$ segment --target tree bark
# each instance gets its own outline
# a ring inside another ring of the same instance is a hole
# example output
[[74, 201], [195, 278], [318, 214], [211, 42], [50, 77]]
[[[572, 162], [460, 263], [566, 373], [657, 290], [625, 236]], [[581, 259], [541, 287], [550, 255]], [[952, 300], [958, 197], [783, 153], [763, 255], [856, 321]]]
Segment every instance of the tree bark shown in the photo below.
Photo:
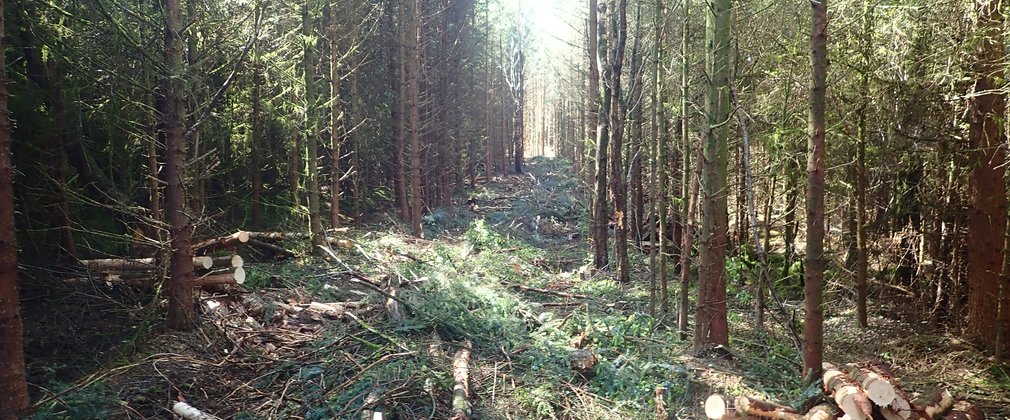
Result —
[[410, 188], [408, 197], [410, 212], [410, 223], [415, 235], [422, 238], [424, 234], [421, 222], [422, 202], [421, 179], [421, 152], [420, 131], [421, 127], [419, 77], [420, 57], [419, 0], [405, 0], [408, 6], [407, 16], [410, 20], [407, 29], [408, 52], [407, 61], [407, 83], [409, 115], [410, 147]]
[[330, 188], [330, 228], [340, 228], [340, 211], [341, 179], [342, 175], [340, 169], [342, 128], [349, 129], [341, 125], [341, 103], [340, 86], [341, 76], [340, 72], [341, 66], [338, 40], [339, 32], [335, 6], [330, 16], [329, 34], [330, 50], [330, 75], [329, 79], [331, 95], [330, 100], [330, 135], [331, 145]]
[[866, 172], [866, 143], [867, 139], [866, 122], [869, 97], [869, 80], [870, 64], [872, 28], [871, 16], [873, 9], [868, 2], [864, 2], [863, 8], [861, 44], [863, 66], [860, 76], [859, 88], [861, 93], [860, 97], [864, 98], [857, 112], [856, 161], [855, 159], [856, 185], [856, 286], [857, 325], [864, 329], [868, 326], [867, 303], [868, 289], [867, 280], [868, 262], [866, 228], [867, 219], [866, 206], [866, 197], [868, 184]]
[[[609, 136], [610, 136], [609, 119], [612, 92], [609, 83], [604, 83], [602, 87], [602, 99], [599, 103], [597, 118], [598, 122], [597, 133], [595, 176], [595, 183], [592, 222], [593, 228], [594, 266], [601, 269], [609, 265], [608, 246], [607, 181]], [[604, 65], [607, 61], [607, 46], [606, 21], [598, 14], [601, 10], [605, 16], [606, 4], [597, 6], [597, 20], [591, 23], [596, 24], [596, 33], [598, 37], [597, 54], [598, 65], [604, 70], [601, 80], [609, 81], [609, 67]]]
[[[1006, 95], [999, 87], [1003, 82], [1005, 72], [1003, 63], [1004, 43], [1002, 39], [1004, 19], [1001, 2], [994, 0], [980, 0], [975, 2], [976, 26], [980, 32], [976, 41], [975, 82], [970, 104], [969, 139], [972, 165], [969, 186], [970, 206], [968, 216], [968, 329], [987, 348], [995, 350], [997, 331], [1006, 332], [1010, 327], [1006, 319], [997, 320], [995, 316], [1000, 305], [999, 296], [1007, 213], [1007, 201], [1004, 177], [1006, 160], [1004, 146], [1006, 139], [1003, 123], [1006, 111]], [[1004, 351], [1010, 348], [1002, 342]]]
[[305, 169], [306, 189], [309, 223], [309, 231], [312, 236], [312, 241], [314, 246], [324, 245], [320, 211], [319, 170], [318, 165], [318, 144], [319, 140], [318, 117], [318, 88], [316, 78], [316, 46], [312, 41], [314, 33], [314, 19], [312, 15], [317, 4], [315, 0], [303, 0], [302, 9], [303, 61], [303, 77], [305, 101], [304, 127], [305, 151]]
[[[30, 403], [27, 387], [23, 348], [23, 326], [20, 308], [20, 301], [17, 283], [17, 258], [18, 248], [15, 232], [15, 213], [13, 183], [14, 179], [14, 170], [12, 162], [10, 123], [7, 102], [7, 84], [5, 55], [0, 54], [0, 419], [15, 419], [22, 415], [27, 415]], [[0, 34], [4, 34], [4, 1], [0, 0]], [[6, 38], [0, 37], [0, 52], [6, 51]]]
[[823, 329], [823, 291], [825, 260], [823, 246], [825, 231], [824, 223], [825, 161], [825, 97], [827, 66], [827, 0], [812, 3], [812, 29], [810, 39], [811, 44], [813, 77], [811, 85], [810, 110], [810, 133], [808, 151], [807, 233], [806, 248], [806, 264], [804, 298], [805, 309], [804, 320], [803, 353], [803, 374], [808, 380], [813, 381], [822, 376]]
[[726, 293], [726, 276], [725, 263], [728, 238], [727, 188], [728, 144], [728, 126], [726, 122], [730, 116], [729, 80], [730, 74], [731, 0], [716, 0], [710, 5], [707, 17], [707, 64], [710, 81], [706, 104], [708, 123], [703, 144], [703, 165], [701, 181], [701, 207], [702, 227], [700, 237], [700, 256], [698, 301], [694, 339], [694, 348], [696, 352], [715, 346], [728, 344], [728, 331]]
[[197, 316], [193, 298], [193, 289], [194, 269], [191, 254], [192, 226], [187, 209], [184, 185], [186, 178], [186, 142], [183, 124], [184, 112], [181, 98], [183, 65], [182, 56], [180, 4], [178, 0], [162, 0], [166, 18], [164, 60], [167, 73], [164, 77], [165, 112], [162, 116], [166, 137], [166, 209], [168, 216], [171, 250], [170, 275], [168, 280], [169, 304], [167, 323], [169, 328], [179, 330], [190, 330], [194, 328]]
[[613, 91], [611, 99], [613, 103], [610, 110], [611, 125], [610, 158], [611, 170], [610, 189], [614, 200], [615, 244], [615, 258], [617, 262], [617, 278], [621, 283], [630, 281], [629, 259], [627, 248], [627, 186], [625, 181], [622, 154], [626, 111], [623, 101], [621, 81], [626, 42], [627, 22], [627, 0], [617, 0], [617, 10], [612, 11], [611, 22], [611, 28], [616, 41], [611, 54], [611, 65], [610, 84]]

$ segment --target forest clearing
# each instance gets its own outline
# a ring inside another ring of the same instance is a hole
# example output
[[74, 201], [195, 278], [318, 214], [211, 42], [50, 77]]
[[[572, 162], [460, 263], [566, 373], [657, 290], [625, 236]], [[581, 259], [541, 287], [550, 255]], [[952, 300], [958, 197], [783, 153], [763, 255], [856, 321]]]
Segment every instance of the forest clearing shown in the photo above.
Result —
[[1010, 223], [1006, 174], [1007, 65], [1005, 4], [997, 0], [962, 2], [845, 0], [471, 0], [0, 0], [0, 419], [483, 419], [1010, 419]]

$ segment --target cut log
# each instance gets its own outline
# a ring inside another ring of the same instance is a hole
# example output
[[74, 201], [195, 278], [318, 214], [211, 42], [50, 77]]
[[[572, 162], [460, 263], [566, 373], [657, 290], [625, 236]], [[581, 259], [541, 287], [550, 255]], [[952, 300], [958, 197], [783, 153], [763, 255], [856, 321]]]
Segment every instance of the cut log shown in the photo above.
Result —
[[837, 410], [834, 405], [825, 403], [817, 405], [810, 409], [807, 413], [803, 415], [803, 420], [834, 420], [837, 416]]
[[268, 251], [273, 254], [274, 258], [281, 259], [290, 258], [295, 256], [295, 253], [289, 250], [282, 247], [258, 240], [249, 240], [246, 245], [252, 246], [259, 249]]
[[[115, 259], [103, 259], [79, 260], [82, 265], [93, 271], [115, 273], [131, 271], [140, 271], [153, 270], [157, 268], [155, 258], [149, 258], [131, 259], [123, 258]], [[211, 266], [212, 262], [211, 258], [203, 256], [194, 256], [193, 261], [194, 267], [198, 269], [203, 268], [208, 270]]]
[[194, 282], [194, 287], [200, 287], [212, 285], [228, 285], [243, 284], [246, 277], [246, 271], [240, 267], [231, 272], [224, 272], [215, 274], [211, 274], [197, 278]]
[[175, 402], [172, 407], [172, 412], [177, 415], [186, 420], [220, 420], [220, 418], [203, 412], [200, 410], [184, 402]]
[[735, 399], [736, 414], [753, 416], [770, 419], [787, 420], [802, 420], [804, 416], [792, 408], [765, 401], [740, 396]]
[[116, 258], [114, 259], [103, 259], [79, 260], [82, 265], [93, 271], [106, 272], [115, 272], [145, 270], [152, 270], [156, 268], [156, 263], [154, 258], [133, 259]]
[[469, 388], [469, 379], [470, 361], [472, 348], [472, 344], [468, 339], [462, 348], [457, 351], [453, 358], [453, 375], [454, 381], [453, 394], [452, 415], [449, 419], [458, 420], [463, 420], [467, 419], [471, 412], [469, 400], [470, 391]]
[[234, 248], [241, 244], [246, 243], [250, 240], [249, 232], [239, 231], [230, 235], [209, 239], [198, 243], [193, 246], [194, 253], [198, 255], [208, 255], [220, 250]]
[[824, 371], [823, 380], [823, 388], [825, 392], [829, 394], [841, 410], [846, 415], [853, 420], [863, 420], [872, 418], [872, 405], [870, 401], [864, 393], [858, 382], [854, 381], [851, 377], [834, 365], [826, 362], [821, 365]]
[[929, 418], [935, 418], [941, 416], [953, 407], [954, 403], [953, 397], [949, 391], [945, 389], [940, 389], [925, 393], [916, 398], [912, 403], [917, 411], [924, 413]]
[[210, 269], [213, 265], [213, 259], [208, 256], [194, 256], [193, 259], [194, 268], [199, 269]]
[[891, 405], [897, 399], [902, 398], [907, 406], [907, 399], [901, 391], [895, 380], [888, 373], [875, 370], [870, 367], [853, 364], [848, 364], [844, 367], [853, 379], [860, 383], [866, 395], [872, 402], [881, 407], [886, 407]]
[[731, 407], [728, 403], [726, 398], [719, 394], [712, 394], [705, 400], [704, 409], [706, 416], [710, 419], [717, 420], [728, 419], [732, 418], [730, 411]]
[[236, 255], [227, 256], [219, 257], [214, 257], [212, 260], [212, 267], [220, 267], [224, 268], [228, 267], [235, 268], [239, 268], [244, 267], [244, 260], [241, 256], [236, 254]]
[[969, 402], [968, 401], [960, 400], [953, 404], [953, 407], [944, 418], [948, 420], [985, 420], [986, 417], [983, 411]]

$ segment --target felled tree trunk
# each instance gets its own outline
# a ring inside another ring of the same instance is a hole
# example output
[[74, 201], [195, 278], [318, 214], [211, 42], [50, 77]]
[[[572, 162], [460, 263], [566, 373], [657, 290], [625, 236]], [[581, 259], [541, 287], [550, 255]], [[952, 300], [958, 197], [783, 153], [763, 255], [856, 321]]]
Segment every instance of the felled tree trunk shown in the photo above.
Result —
[[454, 379], [453, 398], [453, 414], [451, 419], [456, 420], [464, 420], [468, 418], [470, 411], [469, 394], [470, 396], [469, 383], [469, 367], [472, 347], [472, 343], [468, 340], [460, 350], [458, 350], [453, 359], [453, 375]]

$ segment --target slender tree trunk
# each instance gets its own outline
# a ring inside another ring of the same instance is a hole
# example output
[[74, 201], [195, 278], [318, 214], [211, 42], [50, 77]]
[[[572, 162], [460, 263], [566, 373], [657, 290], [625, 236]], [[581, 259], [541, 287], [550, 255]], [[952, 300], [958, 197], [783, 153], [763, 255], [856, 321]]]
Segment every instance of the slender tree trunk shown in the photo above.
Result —
[[[404, 119], [407, 113], [408, 92], [407, 85], [407, 70], [406, 63], [409, 58], [407, 45], [409, 41], [406, 25], [407, 16], [403, 5], [395, 7], [396, 13], [395, 32], [397, 41], [396, 79], [392, 80], [395, 85], [396, 103], [392, 110], [392, 119], [396, 132], [395, 148], [396, 164], [396, 181], [397, 200], [401, 217], [405, 221], [410, 221], [410, 207], [408, 197], [407, 173], [409, 172], [406, 153], [407, 135], [407, 125]], [[394, 8], [393, 4], [399, 0], [389, 0], [390, 8]]]
[[262, 179], [263, 161], [261, 156], [262, 140], [262, 89], [263, 77], [260, 58], [259, 30], [262, 13], [260, 2], [257, 0], [255, 5], [254, 18], [255, 32], [257, 39], [253, 45], [252, 72], [253, 84], [252, 97], [250, 145], [251, 177], [251, 228], [260, 230], [262, 223]]
[[615, 257], [617, 261], [618, 282], [630, 282], [629, 258], [627, 248], [627, 188], [624, 176], [622, 153], [626, 112], [623, 100], [621, 81], [626, 41], [627, 21], [626, 14], [627, 0], [617, 0], [617, 10], [612, 11], [611, 26], [616, 43], [611, 54], [612, 64], [610, 82], [613, 93], [611, 99], [613, 103], [610, 110], [611, 125], [610, 155], [611, 171], [610, 188], [614, 199], [615, 245]]
[[662, 149], [659, 126], [662, 112], [662, 102], [663, 80], [660, 75], [660, 63], [662, 59], [662, 44], [663, 38], [662, 21], [664, 5], [662, 0], [656, 0], [653, 23], [655, 42], [653, 49], [652, 73], [654, 85], [651, 91], [652, 112], [650, 116], [651, 120], [651, 143], [654, 147], [650, 164], [651, 204], [651, 212], [652, 217], [648, 220], [650, 241], [650, 314], [655, 316], [657, 304], [657, 273], [657, 258], [659, 241], [656, 223], [659, 219], [660, 207], [664, 201], [659, 175], [664, 169], [658, 152]]
[[[589, 0], [589, 6], [587, 28], [588, 70], [588, 111], [587, 115], [588, 129], [589, 134], [588, 139], [594, 142], [598, 139], [599, 109], [600, 91], [599, 80], [600, 82], [598, 51], [599, 46], [598, 7], [598, 0]], [[587, 177], [590, 172], [586, 170]], [[595, 148], [593, 151], [595, 159]]]
[[827, 0], [812, 3], [812, 21], [811, 42], [813, 77], [811, 85], [810, 112], [810, 139], [808, 149], [807, 235], [806, 248], [804, 337], [803, 335], [803, 376], [808, 381], [820, 380], [822, 371], [823, 333], [823, 290], [825, 261], [824, 250], [824, 241], [825, 229], [824, 223], [825, 161], [825, 98], [827, 67], [827, 28], [828, 24], [827, 9]]
[[[27, 387], [23, 348], [23, 325], [21, 316], [17, 277], [17, 259], [18, 247], [16, 239], [14, 193], [13, 189], [14, 173], [12, 159], [9, 116], [7, 102], [7, 89], [6, 64], [4, 55], [0, 54], [0, 419], [15, 419], [28, 414], [30, 403]], [[4, 34], [4, 1], [0, 0], [0, 34]], [[0, 52], [7, 51], [6, 38], [0, 37]]]
[[612, 91], [609, 83], [610, 77], [610, 71], [609, 66], [603, 66], [607, 61], [607, 40], [605, 14], [606, 6], [601, 4], [598, 9], [604, 12], [602, 16], [597, 16], [596, 24], [599, 41], [597, 48], [598, 61], [603, 70], [603, 79], [602, 99], [599, 103], [596, 154], [595, 179], [595, 190], [593, 206], [593, 222], [594, 264], [596, 268], [604, 268], [609, 264], [608, 247], [607, 181], [608, 163], [608, 152], [610, 131], [609, 126], [610, 122], [608, 116], [610, 112]]
[[1002, 266], [1007, 213], [1007, 198], [1004, 178], [1006, 157], [1005, 148], [1006, 138], [1003, 123], [1006, 116], [1006, 93], [999, 88], [1004, 79], [1003, 3], [996, 0], [979, 0], [975, 2], [976, 24], [979, 34], [976, 43], [974, 76], [975, 82], [970, 107], [969, 136], [972, 167], [969, 185], [968, 242], [968, 330], [979, 338], [980, 342], [991, 350], [995, 350], [997, 331], [1005, 331], [1010, 327], [1006, 319], [996, 320], [999, 306], [1000, 273]]
[[410, 20], [407, 27], [408, 31], [407, 83], [408, 97], [411, 165], [410, 166], [410, 188], [409, 197], [411, 218], [410, 222], [416, 236], [424, 238], [424, 234], [421, 222], [422, 202], [421, 179], [421, 151], [420, 132], [421, 128], [419, 74], [420, 58], [419, 0], [406, 0], [408, 7], [407, 15]]
[[318, 119], [318, 87], [316, 79], [316, 56], [315, 51], [316, 45], [310, 41], [314, 33], [314, 21], [312, 14], [317, 5], [315, 0], [303, 0], [302, 9], [302, 34], [304, 38], [303, 65], [306, 109], [304, 121], [306, 187], [309, 222], [309, 229], [314, 247], [325, 245], [325, 239], [323, 235], [320, 212], [319, 171], [318, 166], [318, 144], [319, 138]]
[[341, 52], [337, 41], [340, 35], [336, 9], [334, 5], [330, 18], [329, 32], [330, 44], [330, 88], [331, 92], [330, 107], [331, 166], [330, 179], [330, 222], [331, 228], [339, 228], [341, 224], [340, 219], [341, 178], [342, 174], [340, 168], [342, 130], [349, 129], [342, 127], [341, 122], [342, 115], [341, 110], [341, 65], [340, 60]]
[[[190, 148], [189, 165], [193, 166], [187, 169], [187, 173], [191, 176], [186, 193], [189, 200], [189, 214], [196, 216], [198, 221], [205, 209], [205, 194], [206, 178], [203, 160], [200, 156], [205, 152], [202, 148], [201, 130], [196, 128], [188, 139]], [[185, 28], [186, 49], [184, 55], [189, 68], [199, 69], [199, 48], [197, 44], [197, 23], [199, 19], [197, 14], [195, 1], [185, 1], [187, 21]], [[190, 91], [188, 97], [193, 109], [198, 109], [203, 99], [201, 95], [202, 89], [198, 86], [186, 86]], [[192, 123], [196, 122], [197, 115], [193, 115]], [[183, 113], [184, 123], [185, 125], [185, 113]]]
[[162, 0], [166, 19], [164, 60], [167, 73], [163, 80], [163, 90], [165, 98], [165, 112], [162, 117], [166, 141], [166, 158], [165, 171], [167, 184], [165, 189], [171, 247], [171, 254], [167, 324], [169, 328], [179, 330], [190, 330], [194, 328], [197, 316], [193, 296], [193, 285], [194, 275], [191, 248], [193, 227], [187, 210], [184, 183], [186, 179], [185, 161], [187, 157], [183, 123], [185, 113], [183, 109], [181, 93], [181, 84], [183, 69], [181, 31], [181, 16], [179, 0]]
[[862, 21], [863, 27], [861, 36], [862, 68], [860, 75], [859, 87], [863, 100], [857, 112], [857, 125], [855, 170], [856, 174], [856, 285], [857, 326], [865, 329], [868, 325], [867, 305], [868, 289], [868, 262], [866, 228], [867, 221], [866, 204], [866, 197], [868, 184], [866, 172], [866, 145], [867, 139], [866, 122], [869, 97], [869, 87], [870, 57], [873, 48], [871, 44], [872, 30], [872, 16], [873, 10], [868, 1], [864, 1]]
[[693, 246], [694, 224], [694, 214], [692, 209], [697, 206], [698, 186], [700, 175], [700, 159], [697, 173], [692, 186], [690, 173], [691, 169], [691, 148], [689, 135], [690, 131], [689, 93], [689, 57], [688, 44], [690, 33], [690, 22], [691, 0], [683, 0], [683, 15], [681, 25], [681, 72], [680, 77], [681, 109], [679, 131], [683, 154], [682, 177], [681, 183], [683, 200], [685, 206], [684, 213], [680, 266], [680, 289], [678, 297], [678, 328], [682, 339], [686, 339], [688, 331], [688, 315], [691, 256]]
[[[703, 157], [699, 149], [698, 157], [694, 170], [694, 175], [691, 179], [690, 185], [690, 192], [687, 196], [687, 203], [682, 250], [680, 288], [678, 310], [678, 328], [681, 339], [686, 339], [688, 334], [689, 296], [690, 277], [692, 258], [691, 253], [693, 246], [696, 223], [695, 215], [699, 206], [700, 192], [700, 185], [702, 174]], [[691, 150], [689, 142], [685, 142], [685, 154], [690, 154]]]
[[694, 347], [696, 352], [719, 345], [728, 345], [728, 335], [725, 264], [728, 239], [727, 193], [728, 137], [728, 127], [725, 123], [730, 115], [729, 85], [730, 69], [730, 32], [731, 0], [715, 0], [710, 6], [707, 20], [708, 66], [710, 81], [706, 104], [708, 112], [708, 125], [703, 146], [703, 171], [701, 181], [701, 207], [702, 227], [700, 237], [699, 293], [694, 340]]

